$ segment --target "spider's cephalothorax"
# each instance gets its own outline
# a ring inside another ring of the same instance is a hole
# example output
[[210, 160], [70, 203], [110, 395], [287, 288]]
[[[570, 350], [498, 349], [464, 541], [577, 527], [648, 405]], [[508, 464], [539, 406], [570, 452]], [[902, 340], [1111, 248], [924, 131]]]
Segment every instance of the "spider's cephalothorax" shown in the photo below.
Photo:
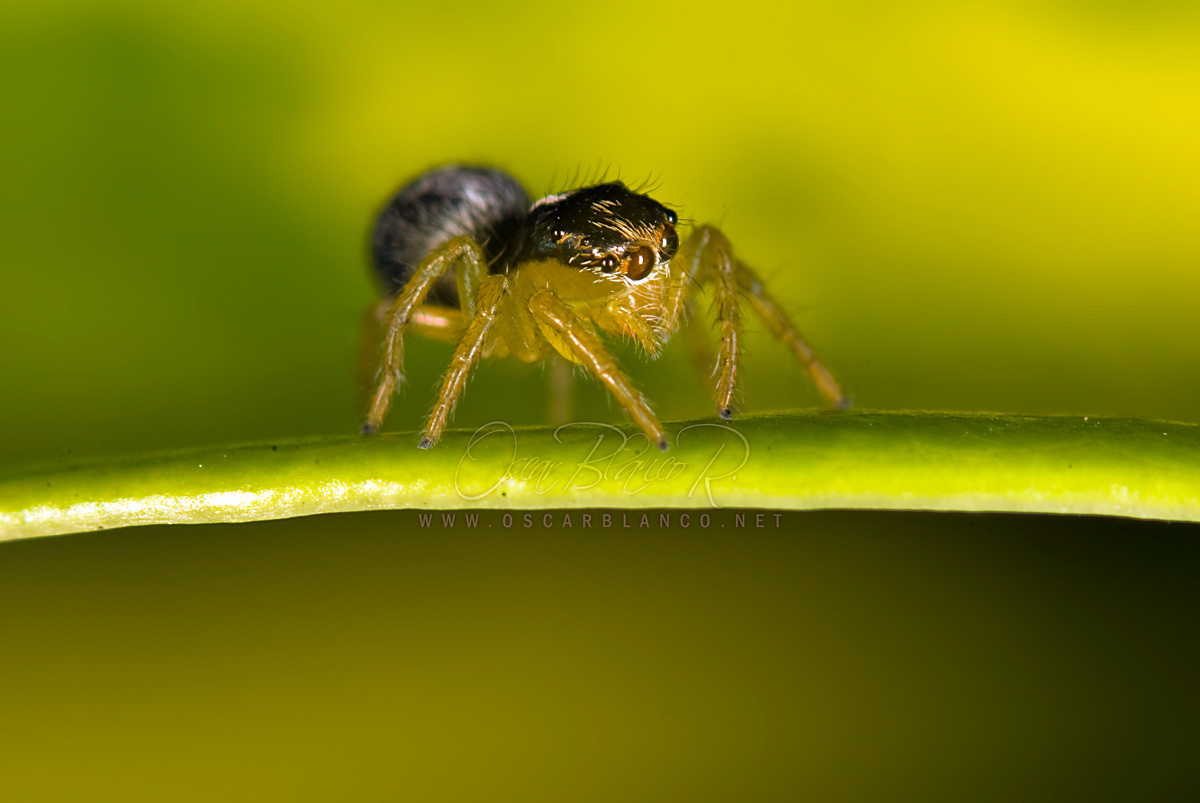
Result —
[[678, 238], [674, 227], [678, 219], [675, 212], [647, 196], [631, 191], [619, 182], [609, 182], [545, 198], [535, 204], [529, 214], [522, 256], [526, 259], [553, 259], [568, 265], [608, 275], [620, 275], [636, 283], [647, 278], [655, 267], [668, 264], [678, 251]]
[[374, 229], [371, 248], [385, 296], [377, 315], [385, 327], [378, 384], [363, 431], [372, 432], [380, 426], [394, 391], [403, 378], [403, 335], [408, 329], [459, 343], [419, 445], [426, 449], [438, 439], [474, 365], [483, 357], [513, 355], [529, 363], [558, 355], [587, 369], [607, 387], [651, 441], [664, 450], [668, 443], [656, 417], [603, 344], [596, 330], [631, 337], [655, 355], [692, 308], [695, 288], [710, 282], [720, 334], [714, 389], [719, 416], [732, 416], [741, 354], [741, 300], [745, 300], [809, 370], [821, 391], [840, 407], [847, 403], [839, 388], [754, 272], [736, 259], [726, 238], [712, 226], [696, 227], [681, 247], [676, 230], [677, 215], [671, 208], [613, 181], [549, 196], [531, 204], [522, 186], [504, 172], [486, 168], [450, 166], [428, 171], [400, 190], [381, 213]]

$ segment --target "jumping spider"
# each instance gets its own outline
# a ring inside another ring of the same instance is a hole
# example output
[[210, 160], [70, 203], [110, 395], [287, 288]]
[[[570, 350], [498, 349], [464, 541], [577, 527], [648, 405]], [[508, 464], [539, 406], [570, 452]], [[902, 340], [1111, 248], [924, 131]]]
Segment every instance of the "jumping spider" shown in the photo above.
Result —
[[513, 355], [529, 363], [558, 355], [592, 372], [624, 407], [649, 440], [664, 451], [668, 445], [661, 424], [597, 335], [597, 330], [633, 338], [654, 357], [692, 309], [694, 292], [702, 282], [711, 282], [719, 334], [715, 389], [716, 408], [722, 419], [732, 418], [739, 369], [743, 326], [739, 301], [744, 298], [772, 331], [806, 367], [822, 393], [840, 408], [848, 402], [831, 376], [753, 271], [735, 258], [730, 242], [714, 226], [697, 226], [680, 245], [675, 211], [617, 181], [602, 183], [531, 201], [521, 184], [502, 171], [477, 167], [447, 166], [428, 171], [400, 190], [379, 216], [372, 238], [373, 260], [386, 297], [376, 312], [383, 329], [378, 382], [362, 432], [378, 430], [397, 386], [403, 381], [403, 336], [408, 330], [458, 343], [418, 446], [425, 449], [437, 442], [472, 369], [482, 358]]

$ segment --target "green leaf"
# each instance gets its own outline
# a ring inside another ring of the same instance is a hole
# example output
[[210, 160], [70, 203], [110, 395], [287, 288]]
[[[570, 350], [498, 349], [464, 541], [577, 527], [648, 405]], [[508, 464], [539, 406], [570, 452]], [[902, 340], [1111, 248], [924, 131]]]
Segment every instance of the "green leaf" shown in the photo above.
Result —
[[431, 451], [417, 450], [415, 434], [392, 434], [232, 446], [30, 470], [0, 481], [0, 539], [13, 539], [142, 524], [247, 521], [334, 512], [403, 508], [666, 508], [881, 509], [1027, 512], [1108, 515], [1200, 522], [1200, 426], [1139, 420], [942, 413], [829, 412], [743, 418], [730, 424], [709, 420], [670, 424], [671, 449], [660, 453], [628, 427], [588, 424], [515, 430], [502, 423], [447, 434]]

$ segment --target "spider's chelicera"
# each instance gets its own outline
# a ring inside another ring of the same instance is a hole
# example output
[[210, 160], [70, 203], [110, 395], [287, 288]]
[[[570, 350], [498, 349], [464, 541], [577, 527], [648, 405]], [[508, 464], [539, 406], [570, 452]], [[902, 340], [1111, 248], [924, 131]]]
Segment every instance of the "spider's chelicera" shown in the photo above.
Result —
[[[403, 336], [408, 330], [458, 343], [419, 445], [426, 449], [438, 440], [472, 369], [482, 358], [513, 355], [529, 363], [558, 355], [585, 368], [605, 385], [654, 445], [666, 450], [668, 444], [657, 418], [599, 338], [596, 330], [633, 338], [653, 356], [691, 314], [697, 287], [710, 282], [719, 334], [714, 390], [718, 414], [728, 421], [734, 410], [741, 353], [742, 324], [740, 302], [744, 299], [808, 369], [821, 391], [839, 407], [848, 404], [836, 383], [752, 270], [737, 260], [727, 239], [713, 226], [696, 226], [681, 245], [676, 229], [678, 216], [668, 207], [617, 182], [595, 184], [531, 202], [523, 187], [512, 176], [490, 168], [450, 166], [428, 171], [400, 190], [380, 214], [372, 238], [373, 260], [386, 297], [376, 312], [384, 331], [378, 380], [363, 432], [373, 432], [381, 425], [394, 391], [403, 380]], [[693, 326], [694, 355], [707, 350]]]

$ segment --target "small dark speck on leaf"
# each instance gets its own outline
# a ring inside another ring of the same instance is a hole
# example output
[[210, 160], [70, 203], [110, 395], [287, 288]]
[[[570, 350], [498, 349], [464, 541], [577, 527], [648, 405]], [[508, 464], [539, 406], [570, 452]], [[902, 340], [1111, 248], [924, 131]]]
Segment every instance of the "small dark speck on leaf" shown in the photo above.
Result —
[[277, 450], [277, 446], [276, 445], [272, 445], [271, 448], [272, 451], [276, 451]]

